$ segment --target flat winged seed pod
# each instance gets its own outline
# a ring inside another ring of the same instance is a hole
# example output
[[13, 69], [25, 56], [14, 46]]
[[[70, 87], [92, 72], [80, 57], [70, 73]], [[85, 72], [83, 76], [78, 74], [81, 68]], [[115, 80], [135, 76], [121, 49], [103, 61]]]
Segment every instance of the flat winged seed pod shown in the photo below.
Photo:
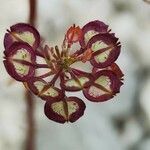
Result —
[[99, 68], [103, 68], [111, 65], [118, 57], [120, 53], [120, 49], [121, 47], [119, 42], [116, 42], [119, 40], [111, 34], [99, 34], [91, 38], [89, 42], [88, 43], [87, 47], [91, 49], [93, 51], [93, 55], [91, 60], [91, 64], [96, 67]]
[[92, 21], [86, 24], [82, 29], [83, 34], [81, 43], [82, 47], [86, 47], [87, 44], [90, 39], [94, 36], [98, 34], [101, 34], [109, 32], [108, 29], [108, 25], [107, 25], [104, 23], [98, 20], [94, 21]]
[[9, 32], [5, 34], [4, 41], [4, 46], [6, 49], [11, 46], [13, 42], [18, 41], [26, 42], [27, 43], [35, 49], [38, 48], [40, 41], [40, 36], [38, 32], [35, 28], [28, 24], [23, 23], [19, 23], [17, 24], [16, 24], [10, 27], [10, 30], [7, 31]]
[[18, 42], [14, 42], [5, 52], [5, 57], [4, 64], [7, 71], [10, 76], [11, 76], [18, 81], [26, 81], [30, 78], [34, 76], [35, 70], [35, 69], [32, 65], [28, 65], [33, 63], [35, 63], [36, 57], [32, 48], [32, 47], [25, 43]]
[[[113, 71], [117, 76], [119, 79], [123, 80], [123, 77], [124, 75], [119, 67], [116, 63], [112, 63], [114, 64], [110, 64], [112, 65], [106, 68], [102, 68], [104, 69], [107, 70], [105, 69]], [[100, 68], [93, 67], [92, 72], [94, 74], [97, 72], [103, 70]]]
[[56, 87], [52, 86], [54, 85], [49, 84], [45, 81], [42, 79], [38, 78], [34, 78], [26, 82], [28, 87], [34, 94], [39, 96], [42, 99], [47, 101], [48, 100], [59, 100], [63, 98], [64, 98], [64, 94], [61, 90]]
[[84, 102], [80, 99], [76, 97], [67, 97], [59, 101], [48, 101], [46, 102], [44, 112], [45, 110], [45, 115], [50, 119], [57, 122], [61, 123], [70, 122], [74, 122], [80, 118], [84, 113], [85, 107], [86, 107]]
[[87, 87], [90, 86], [92, 80], [92, 76], [89, 74], [83, 73], [85, 74], [83, 74], [79, 72], [77, 73], [78, 74], [74, 73], [74, 69], [73, 69], [71, 74], [71, 78], [70, 79], [68, 78], [64, 80], [61, 84], [63, 88], [67, 91], [78, 91], [82, 90], [82, 89]]
[[44, 109], [45, 114], [49, 119], [59, 123], [74, 122], [82, 116], [86, 107], [84, 102], [80, 99], [76, 97], [67, 97], [68, 92], [82, 91], [86, 99], [93, 102], [103, 102], [112, 99], [116, 94], [120, 92], [120, 88], [123, 84], [123, 74], [119, 66], [115, 63], [121, 51], [121, 45], [118, 38], [108, 29], [108, 25], [100, 21], [96, 20], [86, 24], [81, 28], [75, 24], [68, 29], [66, 33], [60, 49], [57, 45], [54, 48], [43, 44], [45, 43], [40, 44], [40, 36], [37, 30], [31, 25], [23, 23], [19, 23], [12, 26], [10, 28], [4, 36], [4, 64], [8, 74], [16, 80], [22, 82], [27, 89], [43, 100], [46, 101]]
[[94, 75], [95, 77], [92, 84], [87, 88], [83, 90], [83, 93], [88, 100], [95, 102], [101, 102], [109, 100], [112, 98], [113, 98], [114, 95], [119, 92], [120, 88], [120, 87], [122, 84], [122, 83], [116, 75], [112, 71], [108, 70], [101, 70], [103, 71], [99, 71]]

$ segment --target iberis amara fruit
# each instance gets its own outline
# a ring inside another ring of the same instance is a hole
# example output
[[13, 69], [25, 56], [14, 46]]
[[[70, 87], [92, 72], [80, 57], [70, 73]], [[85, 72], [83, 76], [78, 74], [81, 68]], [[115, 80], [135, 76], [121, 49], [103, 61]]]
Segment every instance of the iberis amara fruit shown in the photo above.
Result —
[[78, 26], [74, 25], [69, 28], [66, 33], [63, 41], [61, 47], [56, 46], [52, 47], [46, 44], [41, 40], [39, 32], [31, 25], [23, 23], [19, 23], [12, 26], [7, 31], [4, 38], [4, 45], [5, 49], [4, 54], [4, 64], [8, 74], [16, 80], [23, 83], [28, 90], [42, 99], [45, 103], [44, 111], [46, 116], [50, 119], [59, 123], [74, 122], [82, 116], [86, 107], [84, 101], [74, 95], [67, 97], [68, 92], [82, 91], [86, 99], [93, 102], [102, 102], [107, 101], [114, 97], [118, 93], [119, 93], [123, 78], [123, 74], [119, 67], [115, 62], [119, 55], [121, 47], [120, 43], [113, 32], [112, 34], [107, 25], [100, 21], [96, 20], [88, 23], [81, 28]]

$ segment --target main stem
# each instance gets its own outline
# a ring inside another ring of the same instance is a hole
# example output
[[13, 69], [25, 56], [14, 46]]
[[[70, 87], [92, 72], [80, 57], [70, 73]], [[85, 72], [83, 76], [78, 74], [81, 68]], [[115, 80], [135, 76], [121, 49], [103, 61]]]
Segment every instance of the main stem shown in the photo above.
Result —
[[[27, 129], [26, 141], [25, 146], [25, 150], [34, 150], [36, 149], [35, 144], [35, 126], [34, 111], [34, 99], [32, 94], [27, 90], [25, 91], [25, 95], [27, 110], [27, 120], [28, 124]], [[32, 24], [31, 25], [35, 26], [36, 22], [36, 17], [37, 11], [36, 13], [37, 5], [37, 1], [35, 0], [29, 0], [29, 12], [28, 23]]]
[[25, 150], [35, 150], [35, 127], [34, 112], [34, 105], [33, 96], [30, 92], [26, 90], [25, 93], [26, 100], [27, 110], [27, 132], [26, 139]]
[[37, 12], [37, 0], [29, 0], [29, 14], [28, 21], [31, 25], [35, 26], [36, 22]]

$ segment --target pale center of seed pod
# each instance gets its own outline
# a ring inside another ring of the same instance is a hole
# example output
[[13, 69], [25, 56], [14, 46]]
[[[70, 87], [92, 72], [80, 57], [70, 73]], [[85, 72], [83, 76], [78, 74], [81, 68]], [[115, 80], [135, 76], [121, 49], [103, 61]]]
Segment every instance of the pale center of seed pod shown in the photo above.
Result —
[[[62, 116], [66, 119], [69, 117], [67, 116], [66, 116], [64, 108], [64, 102], [62, 101], [58, 102], [56, 102], [51, 105], [52, 108], [54, 112]], [[69, 116], [75, 112], [79, 109], [79, 107], [77, 103], [73, 101], [69, 101], [68, 103], [67, 101], [68, 110], [68, 114]]]
[[[31, 62], [31, 56], [29, 52], [25, 49], [21, 48], [23, 49], [17, 50], [17, 51], [12, 57], [12, 59], [24, 60], [25, 61]], [[24, 76], [28, 74], [29, 70], [30, 67], [26, 65], [24, 65], [18, 62], [13, 62], [13, 64], [17, 73], [21, 76]]]
[[98, 62], [102, 63], [106, 61], [109, 56], [109, 55], [111, 51], [111, 49], [108, 50], [94, 57], [95, 58], [97, 63], [100, 63]]
[[98, 34], [100, 32], [93, 31], [95, 30], [91, 30], [87, 32], [87, 34], [86, 32], [84, 36], [85, 40], [85, 44], [87, 44], [90, 39], [94, 36]]
[[101, 41], [95, 41], [97, 42], [93, 43], [91, 48], [94, 52], [104, 48], [107, 48], [108, 46], [108, 45]]
[[56, 113], [62, 116], [66, 119], [67, 119], [67, 116], [66, 116], [64, 108], [63, 103], [61, 100], [60, 102], [56, 102], [51, 105], [52, 110]]
[[106, 92], [94, 86], [90, 86], [88, 93], [90, 96], [95, 97], [95, 98], [100, 96], [106, 94]]
[[68, 107], [68, 111], [69, 115], [73, 114], [75, 112], [79, 109], [79, 107], [77, 103], [73, 101], [69, 101], [68, 103], [67, 101]]
[[[65, 84], [66, 86], [73, 87], [80, 87], [80, 86], [77, 81], [73, 80], [75, 79], [72, 79], [68, 80]], [[87, 82], [89, 81], [89, 78], [85, 77], [82, 77], [78, 78], [79, 81], [82, 86]]]
[[58, 96], [58, 92], [54, 89], [50, 87], [48, 90], [43, 93], [43, 95], [54, 97]]
[[[46, 91], [42, 94], [42, 95], [54, 97], [58, 96], [58, 92], [54, 89], [51, 87]], [[41, 92], [45, 85], [45, 84], [39, 81], [35, 81], [37, 82], [34, 82], [34, 86], [37, 88], [38, 92]]]
[[41, 92], [45, 84], [43, 82], [37, 81], [33, 83], [35, 84], [34, 85], [38, 91], [39, 92]]
[[104, 87], [108, 90], [112, 90], [110, 88], [111, 81], [108, 76], [101, 76], [94, 82]]
[[33, 33], [32, 33], [28, 31], [20, 33], [15, 33], [17, 37], [24, 41], [25, 42], [26, 42], [31, 46], [33, 46], [35, 41], [35, 37], [34, 37]]

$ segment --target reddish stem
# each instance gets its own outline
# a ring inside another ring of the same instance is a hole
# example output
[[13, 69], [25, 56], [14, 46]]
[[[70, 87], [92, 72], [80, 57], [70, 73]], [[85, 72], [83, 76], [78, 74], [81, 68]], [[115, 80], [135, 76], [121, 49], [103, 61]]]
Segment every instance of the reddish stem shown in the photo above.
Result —
[[[25, 93], [26, 100], [27, 112], [27, 120], [28, 124], [27, 129], [27, 134], [25, 146], [25, 150], [34, 150], [36, 149], [35, 144], [35, 126], [34, 111], [34, 103], [33, 96], [30, 92], [26, 90]], [[37, 5], [37, 1], [35, 0], [29, 0], [29, 16], [28, 21], [31, 25], [35, 26], [36, 21], [36, 17], [37, 11], [36, 13], [37, 9], [36, 11]]]
[[29, 0], [29, 16], [28, 21], [31, 25], [35, 26], [36, 22], [37, 14], [37, 1], [35, 0]]
[[35, 127], [34, 112], [34, 107], [33, 96], [30, 92], [26, 90], [25, 92], [25, 96], [27, 107], [27, 118], [28, 126], [26, 138], [25, 150], [35, 150]]

